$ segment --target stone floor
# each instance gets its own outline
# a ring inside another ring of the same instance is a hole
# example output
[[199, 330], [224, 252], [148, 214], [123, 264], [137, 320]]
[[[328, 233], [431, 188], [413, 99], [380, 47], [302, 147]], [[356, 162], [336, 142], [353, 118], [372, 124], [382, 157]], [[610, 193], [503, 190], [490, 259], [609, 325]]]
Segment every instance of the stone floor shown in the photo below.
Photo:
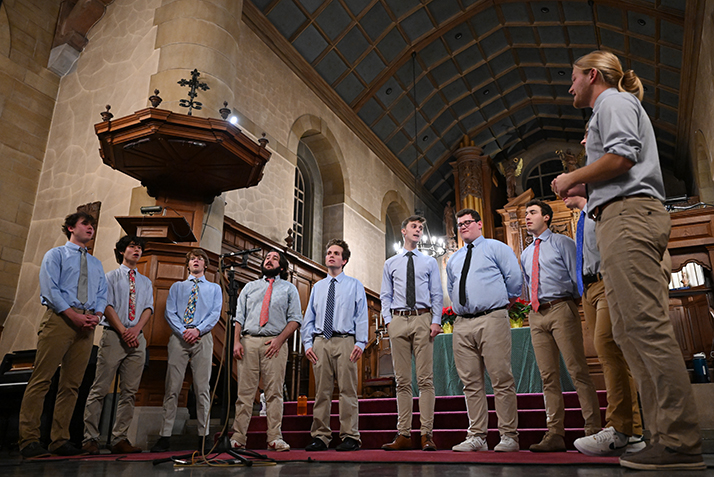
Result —
[[[16, 454], [5, 451], [0, 454], [0, 475], [7, 477], [61, 476], [66, 477], [84, 476], [101, 477], [167, 476], [178, 475], [186, 477], [249, 475], [253, 477], [378, 477], [385, 476], [408, 477], [458, 477], [551, 477], [573, 476], [584, 477], [651, 476], [672, 477], [662, 472], [641, 472], [606, 466], [524, 465], [493, 465], [431, 464], [417, 465], [413, 464], [339, 463], [334, 464], [293, 462], [261, 467], [212, 467], [174, 468], [170, 462], [154, 466], [151, 462], [72, 462], [68, 461], [40, 462], [23, 462]], [[677, 472], [676, 476], [714, 476], [714, 455], [706, 455], [705, 459], [710, 468], [700, 472]]]

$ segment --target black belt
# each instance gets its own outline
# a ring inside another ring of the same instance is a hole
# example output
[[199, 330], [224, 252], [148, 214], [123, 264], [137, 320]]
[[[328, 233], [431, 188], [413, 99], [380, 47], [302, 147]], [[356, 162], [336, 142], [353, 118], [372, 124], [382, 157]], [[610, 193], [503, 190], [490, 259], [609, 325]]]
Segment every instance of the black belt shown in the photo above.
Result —
[[586, 287], [591, 284], [599, 281], [602, 280], [602, 276], [599, 272], [595, 274], [593, 274], [583, 275], [582, 278], [583, 282], [583, 286]]
[[95, 310], [91, 309], [80, 308], [76, 307], [71, 307], [74, 311], [80, 314], [89, 314], [93, 315], [95, 314]]
[[[117, 330], [110, 326], [106, 325], [104, 325], [104, 329], [107, 330], [112, 331], [118, 334], [119, 334], [118, 330]], [[143, 332], [143, 330], [141, 330], [139, 334], [142, 334]]]
[[470, 319], [480, 317], [491, 313], [500, 310], [506, 309], [508, 307], [506, 306], [502, 306], [485, 311], [479, 312], [472, 314], [466, 314], [458, 315], [465, 318]]
[[391, 312], [392, 315], [403, 316], [415, 316], [431, 312], [431, 308], [421, 308], [423, 309], [407, 310], [400, 310], [392, 309]]
[[634, 195], [616, 197], [610, 200], [599, 206], [596, 207], [595, 206], [591, 212], [590, 210], [588, 215], [594, 220], [599, 220], [606, 207], [616, 202], [621, 201], [632, 198], [644, 198], [655, 199], [654, 197], [648, 194], [632, 194]]
[[279, 335], [266, 335], [254, 334], [244, 331], [241, 334], [241, 336], [261, 337], [264, 338], [272, 338]]
[[[334, 333], [333, 331], [332, 337], [352, 337], [356, 336], [354, 334], [344, 333]], [[321, 334], [314, 334], [313, 337], [321, 337], [325, 338], [324, 334], [320, 333]]]

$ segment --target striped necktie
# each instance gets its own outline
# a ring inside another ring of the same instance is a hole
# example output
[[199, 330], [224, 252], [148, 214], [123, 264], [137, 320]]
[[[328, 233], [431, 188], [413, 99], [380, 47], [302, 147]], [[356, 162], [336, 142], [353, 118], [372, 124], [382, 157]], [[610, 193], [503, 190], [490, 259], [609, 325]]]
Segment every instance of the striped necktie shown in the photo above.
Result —
[[332, 278], [328, 292], [327, 300], [326, 302], [325, 317], [323, 329], [323, 334], [326, 339], [330, 339], [333, 334], [333, 324], [335, 301], [335, 288], [336, 278]]

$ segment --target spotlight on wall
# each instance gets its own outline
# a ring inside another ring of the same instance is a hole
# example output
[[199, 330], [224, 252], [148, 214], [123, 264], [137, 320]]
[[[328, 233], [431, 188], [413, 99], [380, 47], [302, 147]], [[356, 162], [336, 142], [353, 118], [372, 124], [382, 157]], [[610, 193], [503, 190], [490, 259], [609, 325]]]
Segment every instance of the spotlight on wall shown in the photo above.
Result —
[[234, 125], [236, 125], [238, 124], [238, 120], [237, 116], [233, 115], [229, 117], [229, 122]]
[[154, 215], [154, 214], [162, 212], [163, 208], [162, 206], [143, 206], [140, 208], [140, 212], [144, 215]]

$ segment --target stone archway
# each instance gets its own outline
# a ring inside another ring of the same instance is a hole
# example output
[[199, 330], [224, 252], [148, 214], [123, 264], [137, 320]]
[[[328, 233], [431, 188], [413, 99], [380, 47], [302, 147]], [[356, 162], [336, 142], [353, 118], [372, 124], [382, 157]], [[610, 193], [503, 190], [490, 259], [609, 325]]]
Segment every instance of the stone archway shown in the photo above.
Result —
[[385, 195], [382, 202], [381, 213], [381, 219], [385, 226], [385, 259], [394, 254], [393, 243], [401, 240], [401, 222], [410, 215], [409, 208], [404, 200], [399, 193], [394, 190], [390, 190]]

